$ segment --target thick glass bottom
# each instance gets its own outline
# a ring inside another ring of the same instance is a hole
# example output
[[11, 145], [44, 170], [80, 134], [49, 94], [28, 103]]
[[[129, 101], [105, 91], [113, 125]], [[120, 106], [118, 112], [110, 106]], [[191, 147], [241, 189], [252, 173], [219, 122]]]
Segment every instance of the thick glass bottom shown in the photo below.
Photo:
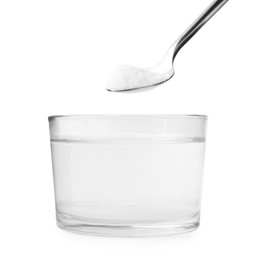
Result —
[[91, 219], [80, 218], [66, 214], [61, 213], [57, 211], [57, 226], [62, 229], [73, 232], [82, 234], [91, 235], [107, 236], [126, 237], [144, 237], [159, 236], [174, 235], [181, 234], [194, 231], [199, 227], [199, 217], [197, 216], [184, 222], [159, 222], [155, 223], [151, 222], [139, 223], [138, 222], [130, 223], [113, 223], [112, 222], [103, 220], [103, 221]]

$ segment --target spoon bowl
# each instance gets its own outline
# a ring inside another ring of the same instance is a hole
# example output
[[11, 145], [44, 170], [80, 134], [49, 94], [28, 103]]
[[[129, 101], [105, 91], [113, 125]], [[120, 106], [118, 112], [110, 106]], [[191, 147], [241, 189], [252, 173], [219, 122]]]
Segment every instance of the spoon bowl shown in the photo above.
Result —
[[120, 65], [117, 69], [112, 79], [108, 84], [107, 90], [113, 92], [141, 92], [149, 90], [154, 88], [167, 81], [173, 77], [174, 73], [173, 66], [166, 72], [162, 72], [158, 70], [159, 66], [155, 66], [150, 68], [145, 69], [128, 65]]

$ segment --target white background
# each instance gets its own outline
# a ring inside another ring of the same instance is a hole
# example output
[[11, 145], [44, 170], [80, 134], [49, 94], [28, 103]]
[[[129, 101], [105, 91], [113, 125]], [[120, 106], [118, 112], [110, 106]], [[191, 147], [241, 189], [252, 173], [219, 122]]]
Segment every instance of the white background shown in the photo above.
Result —
[[[259, 8], [258, 1], [229, 1], [220, 11], [179, 53], [175, 62], [176, 75], [170, 82], [150, 92], [127, 95], [113, 94], [105, 91], [105, 80], [114, 66], [120, 63], [128, 63], [140, 66], [149, 66], [157, 63], [170, 44], [208, 4], [211, 0], [153, 0], [111, 1], [62, 0], [1, 0], [0, 5], [0, 154], [0, 224], [0, 259], [7, 259], [169, 259], [259, 259], [260, 183], [260, 101], [260, 67]], [[176, 237], [129, 239], [94, 237], [77, 235], [60, 230], [55, 225], [54, 199], [47, 116], [54, 114], [87, 114], [92, 113], [177, 113], [207, 114], [209, 118], [201, 220], [201, 227], [192, 234]]]

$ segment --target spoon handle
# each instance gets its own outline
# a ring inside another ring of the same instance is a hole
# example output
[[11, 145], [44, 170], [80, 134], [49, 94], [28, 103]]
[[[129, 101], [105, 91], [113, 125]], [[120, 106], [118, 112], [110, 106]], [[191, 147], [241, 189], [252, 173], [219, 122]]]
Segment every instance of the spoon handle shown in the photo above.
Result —
[[210, 18], [214, 16], [214, 14], [220, 10], [220, 8], [229, 0], [214, 0], [210, 5], [190, 26], [175, 42], [172, 47], [174, 47], [173, 59], [181, 48], [201, 29], [210, 19]]

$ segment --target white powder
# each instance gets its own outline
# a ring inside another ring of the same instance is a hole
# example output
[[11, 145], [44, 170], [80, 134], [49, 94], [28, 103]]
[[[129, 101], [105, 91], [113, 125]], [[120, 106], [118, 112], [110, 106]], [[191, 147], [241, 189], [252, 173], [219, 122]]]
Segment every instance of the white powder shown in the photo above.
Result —
[[117, 91], [124, 90], [137, 89], [153, 85], [155, 85], [164, 81], [166, 79], [161, 74], [150, 71], [149, 70], [136, 67], [128, 65], [120, 65], [115, 71], [114, 73], [108, 82], [107, 87], [108, 90]]

